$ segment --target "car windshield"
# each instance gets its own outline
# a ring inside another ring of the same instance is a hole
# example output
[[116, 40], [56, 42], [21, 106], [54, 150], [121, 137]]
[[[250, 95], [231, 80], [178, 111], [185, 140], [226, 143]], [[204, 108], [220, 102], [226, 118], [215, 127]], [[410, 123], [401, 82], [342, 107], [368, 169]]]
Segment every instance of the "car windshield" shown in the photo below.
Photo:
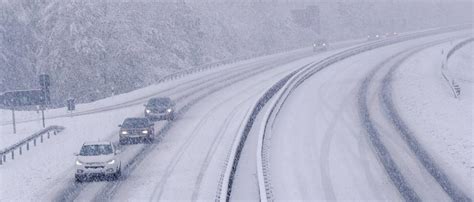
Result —
[[127, 119], [123, 122], [122, 127], [129, 128], [141, 128], [146, 127], [150, 124], [149, 123], [148, 119], [144, 118], [134, 118], [132, 119]]
[[163, 107], [170, 106], [172, 102], [171, 99], [167, 98], [155, 98], [157, 99], [152, 99], [148, 101], [147, 106], [156, 107]]
[[81, 156], [90, 156], [107, 155], [112, 154], [113, 152], [112, 146], [109, 144], [101, 144], [99, 145], [86, 145], [82, 146], [80, 153]]

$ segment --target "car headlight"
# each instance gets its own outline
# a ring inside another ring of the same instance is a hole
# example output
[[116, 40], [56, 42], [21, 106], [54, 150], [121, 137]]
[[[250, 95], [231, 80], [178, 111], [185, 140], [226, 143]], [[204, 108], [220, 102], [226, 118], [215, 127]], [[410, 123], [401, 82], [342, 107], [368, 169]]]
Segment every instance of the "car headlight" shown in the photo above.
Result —
[[169, 113], [173, 110], [171, 108], [166, 110], [168, 111], [167, 112]]
[[145, 110], [146, 113], [150, 113], [152, 111], [148, 109]]
[[321, 45], [326, 46], [326, 44], [324, 43]]
[[76, 160], [76, 165], [83, 165], [83, 162], [82, 162], [78, 160]]
[[125, 134], [124, 135], [129, 133], [126, 131], [121, 131], [121, 134]]
[[142, 133], [144, 134], [148, 134], [148, 130], [143, 130]]
[[114, 164], [115, 162], [115, 160], [113, 159], [109, 161], [108, 160], [107, 164]]

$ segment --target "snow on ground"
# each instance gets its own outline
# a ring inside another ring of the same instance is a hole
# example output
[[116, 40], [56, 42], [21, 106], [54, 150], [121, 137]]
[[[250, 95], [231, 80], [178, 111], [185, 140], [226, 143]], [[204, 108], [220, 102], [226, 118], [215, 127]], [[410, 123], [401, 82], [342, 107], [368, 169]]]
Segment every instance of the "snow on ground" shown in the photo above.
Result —
[[[108, 107], [133, 102], [132, 105], [142, 105], [150, 97], [173, 88], [182, 83], [186, 82], [190, 82], [197, 79], [240, 66], [247, 64], [251, 64], [262, 60], [281, 57], [283, 53], [248, 60], [215, 68], [207, 71], [200, 72], [181, 78], [150, 86], [127, 93], [114, 96], [89, 103], [81, 104], [76, 104], [76, 109], [72, 115], [76, 116], [80, 114], [94, 113], [95, 111], [100, 112]], [[0, 110], [1, 119], [0, 120], [0, 149], [5, 148], [25, 138], [42, 129], [41, 114], [35, 111], [16, 111], [15, 115], [17, 123], [17, 134], [13, 134], [12, 124], [11, 123], [12, 119], [11, 110]], [[70, 116], [65, 107], [56, 109], [46, 110], [45, 114], [46, 118], [46, 126], [53, 125], [49, 120], [56, 117]], [[300, 54], [309, 50], [307, 49], [299, 49], [286, 54]]]
[[224, 164], [229, 150], [242, 124], [243, 119], [260, 96], [274, 83], [291, 71], [308, 63], [323, 58], [318, 55], [279, 66], [275, 66], [273, 70], [240, 82], [211, 95], [198, 103], [170, 130], [158, 149], [149, 154], [144, 164], [140, 166], [128, 180], [122, 184], [113, 200], [135, 199], [144, 200], [211, 200], [215, 198], [220, 175], [224, 169]]
[[[57, 191], [68, 184], [73, 178], [74, 171], [73, 168], [74, 158], [73, 153], [78, 151], [84, 141], [88, 141], [102, 139], [117, 139], [118, 129], [117, 125], [121, 123], [125, 117], [141, 116], [143, 112], [143, 104], [147, 99], [143, 99], [135, 104], [122, 108], [118, 108], [111, 111], [103, 111], [96, 113], [70, 117], [68, 116], [46, 120], [48, 124], [53, 124], [65, 126], [66, 130], [35, 148], [21, 156], [18, 156], [14, 161], [8, 160], [5, 165], [0, 166], [0, 200], [30, 200], [35, 198], [47, 200], [56, 193], [51, 192]], [[173, 90], [178, 85], [196, 78], [206, 78], [207, 72], [170, 82], [152, 86], [129, 93], [120, 95], [91, 103], [79, 105], [76, 113], [92, 110], [124, 103], [152, 95], [162, 95], [165, 90], [169, 88]], [[283, 56], [278, 54], [235, 64], [227, 65], [228, 69], [232, 69], [236, 67], [245, 65], [275, 59]], [[50, 110], [49, 114], [58, 116], [67, 115], [64, 108], [58, 109]], [[20, 123], [18, 127], [30, 128], [34, 124], [38, 124], [36, 120], [31, 122]], [[35, 117], [31, 114], [36, 112], [23, 112], [24, 116], [18, 119], [27, 120]], [[29, 188], [28, 194], [19, 194], [25, 187]], [[7, 124], [3, 127], [7, 128], [12, 125]], [[299, 51], [292, 54], [301, 54]]]
[[447, 50], [457, 43], [450, 43], [434, 48], [423, 51], [408, 60], [396, 73], [394, 83], [394, 101], [398, 108], [402, 117], [414, 133], [422, 145], [434, 159], [447, 173], [460, 188], [472, 198], [474, 191], [471, 186], [474, 179], [472, 174], [474, 167], [472, 156], [474, 148], [473, 141], [473, 98], [472, 94], [473, 84], [473, 45], [466, 46], [452, 56], [448, 64], [448, 71], [462, 87], [462, 93], [459, 99], [454, 98], [450, 88], [441, 75], [441, 68], [442, 58], [439, 50]]
[[[147, 157], [148, 161], [129, 176], [116, 197], [135, 198], [135, 192], [128, 192], [127, 189], [135, 189], [144, 196], [148, 194], [155, 198], [170, 199], [188, 199], [193, 197], [209, 199], [213, 196], [225, 158], [238, 126], [247, 109], [254, 100], [245, 100], [258, 97], [258, 94], [284, 74], [275, 75], [279, 71], [287, 71], [296, 68], [316, 58], [312, 57], [275, 69], [274, 75], [260, 75], [260, 79], [271, 77], [268, 81], [261, 82], [257, 79], [251, 78], [234, 87], [227, 88], [207, 98], [191, 109], [182, 119], [177, 121], [177, 126], [163, 140], [156, 151]], [[66, 130], [59, 135], [47, 141], [47, 147], [42, 145], [27, 152], [23, 156], [0, 167], [0, 200], [25, 200], [40, 199], [49, 200], [51, 196], [72, 180], [74, 156], [84, 141], [100, 139], [115, 139], [118, 131], [117, 125], [126, 117], [142, 115], [142, 105], [149, 96], [166, 94], [176, 86], [188, 82], [188, 87], [193, 79], [206, 77], [215, 72], [236, 68], [245, 64], [256, 65], [262, 61], [270, 61], [289, 54], [303, 54], [306, 50], [298, 50], [292, 52], [263, 57], [228, 65], [175, 80], [91, 103], [78, 105], [75, 114], [84, 113], [79, 116], [68, 117], [64, 108], [48, 110], [47, 117], [58, 117], [48, 119], [46, 123], [65, 126]], [[349, 142], [322, 151], [329, 153], [327, 158], [330, 162], [324, 170], [332, 172], [331, 176], [337, 178], [334, 190], [343, 191], [342, 196], [347, 196], [351, 190], [344, 180], [351, 178], [365, 179], [375, 191], [388, 186], [383, 178], [378, 164], [374, 163], [372, 155], [363, 142], [352, 136], [359, 135], [360, 131], [353, 131], [346, 125], [351, 115], [347, 114], [333, 120], [340, 120], [339, 127], [344, 137], [339, 133], [333, 141]], [[320, 101], [318, 96], [306, 93], [317, 100], [304, 100], [303, 104], [311, 106], [319, 106], [324, 116], [320, 120], [331, 122], [330, 112], [338, 109], [351, 99], [353, 91], [344, 85], [358, 80], [354, 77], [365, 72], [360, 70], [365, 66], [350, 68], [355, 63], [365, 64], [367, 58], [342, 64], [338, 68], [348, 72], [345, 77], [333, 81], [332, 77], [338, 76], [334, 72], [323, 80], [314, 82], [335, 82], [335, 86], [327, 84], [321, 93], [326, 95]], [[361, 187], [364, 192], [358, 193], [362, 198], [391, 198], [397, 193], [389, 192], [378, 193], [356, 183], [353, 187]], [[23, 121], [34, 120], [18, 124], [22, 128], [34, 128], [34, 124], [38, 124], [36, 112], [18, 112], [18, 118]], [[8, 110], [0, 110], [1, 120], [1, 131], [8, 130], [9, 126], [7, 117], [11, 114]], [[310, 116], [302, 119], [302, 124], [312, 124], [306, 131], [324, 130], [324, 128], [315, 129]], [[294, 144], [316, 147], [319, 140], [315, 141], [300, 141]], [[282, 132], [288, 137], [290, 142], [294, 142], [295, 132]], [[217, 138], [223, 138], [223, 143], [213, 146], [210, 142]], [[364, 176], [352, 176], [357, 168], [365, 172]], [[295, 109], [288, 112], [290, 117], [297, 113], [306, 111]], [[344, 151], [357, 157], [346, 159]], [[215, 157], [211, 157], [202, 151], [214, 152]], [[284, 123], [280, 126], [291, 127], [295, 124]], [[332, 100], [332, 96], [339, 99], [343, 104]], [[225, 99], [230, 99], [225, 105], [219, 106]], [[315, 172], [303, 166], [304, 172]], [[351, 164], [346, 167], [341, 166], [340, 162]], [[306, 92], [314, 92], [314, 88], [309, 87]], [[195, 141], [185, 142], [195, 135]], [[196, 188], [198, 180], [201, 180], [200, 188]], [[90, 186], [92, 194], [97, 186]], [[285, 181], [281, 184], [291, 185], [290, 181]], [[172, 157], [184, 156], [176, 161]], [[205, 172], [199, 172], [197, 168], [204, 168]], [[27, 194], [22, 194], [25, 188], [29, 189]], [[93, 185], [106, 184], [103, 182], [93, 183]], [[289, 168], [286, 162], [281, 168]], [[333, 153], [336, 147], [341, 151]], [[182, 144], [190, 144], [184, 147], [181, 151]], [[319, 113], [316, 109], [308, 111]], [[356, 143], [350, 147], [344, 145]], [[307, 177], [300, 175], [300, 180]], [[161, 181], [165, 176], [168, 181]], [[121, 104], [125, 107], [114, 107]], [[366, 170], [365, 165], [372, 168]], [[291, 159], [294, 155], [286, 156]], [[330, 155], [337, 155], [333, 159]], [[346, 173], [340, 175], [335, 172]], [[107, 111], [110, 106], [115, 106]], [[229, 118], [230, 114], [235, 118]], [[302, 187], [309, 191], [308, 187]]]
[[[242, 152], [241, 156], [235, 176], [235, 180], [233, 184], [231, 199], [234, 200], [258, 200], [258, 186], [256, 165], [255, 154], [256, 154], [257, 138], [260, 125], [261, 117], [264, 111], [268, 109], [268, 106], [265, 106], [262, 110], [260, 114], [257, 118], [251, 130]], [[342, 51], [340, 48], [335, 50], [331, 50], [320, 54], [312, 60], [316, 62], [321, 60], [329, 56], [337, 53]]]
[[274, 198], [278, 200], [376, 200], [398, 199], [398, 195], [386, 175], [383, 168], [378, 162], [361, 128], [356, 104], [358, 84], [371, 68], [381, 60], [393, 54], [398, 48], [391, 47], [376, 50], [353, 57], [330, 66], [309, 79], [295, 90], [285, 103], [272, 128], [269, 164]]
[[57, 186], [61, 186], [73, 178], [74, 174], [73, 168], [75, 157], [73, 153], [78, 152], [83, 142], [109, 138], [118, 135], [118, 125], [125, 117], [141, 115], [141, 106], [137, 106], [119, 110], [91, 115], [76, 117], [51, 120], [51, 124], [63, 125], [66, 129], [55, 137], [50, 139], [26, 152], [21, 156], [17, 156], [13, 161], [8, 159], [6, 163], [0, 167], [0, 200], [4, 201], [19, 200], [21, 201], [37, 199], [48, 200], [43, 198], [48, 193], [44, 191], [51, 189]]
[[447, 69], [450, 74], [456, 81], [461, 87], [463, 92], [460, 101], [468, 101], [466, 98], [472, 97], [472, 85], [474, 81], [474, 60], [473, 56], [474, 50], [474, 42], [471, 42], [462, 48], [456, 51], [454, 55], [448, 60], [447, 65]]
[[[16, 128], [16, 133], [13, 133], [13, 128], [12, 124], [1, 126], [0, 127], [0, 150], [2, 150], [7, 147], [12, 145], [42, 129], [43, 129], [42, 121], [40, 120], [36, 120], [38, 121], [31, 122], [27, 124], [19, 124]], [[39, 118], [41, 118], [41, 114], [39, 114]], [[48, 125], [50, 125], [49, 122]]]
[[[143, 104], [147, 99], [159, 93], [168, 91], [181, 84], [187, 82], [191, 82], [203, 77], [208, 76], [244, 65], [251, 64], [261, 61], [271, 59], [275, 59], [287, 55], [297, 55], [306, 53], [312, 49], [308, 48], [296, 49], [297, 50], [260, 57], [255, 58], [221, 66], [188, 75], [184, 77], [153, 85], [127, 93], [121, 94], [89, 103], [77, 104], [76, 109], [72, 115], [76, 116], [84, 114], [97, 113], [106, 110], [111, 110], [116, 109], [118, 105], [126, 105], [124, 107]], [[17, 133], [13, 135], [11, 110], [0, 109], [0, 150], [9, 146], [25, 138], [42, 129], [41, 113], [36, 111], [16, 111], [15, 115], [17, 123]], [[45, 110], [46, 126], [52, 125], [49, 119], [64, 117], [69, 115], [65, 107], [61, 108]], [[337, 42], [332, 45], [336, 48], [353, 45], [361, 42], [362, 40], [359, 39]]]
[[[195, 79], [205, 80], [214, 72], [220, 72], [224, 73], [243, 66], [258, 66], [291, 55], [312, 55], [309, 49], [305, 49], [262, 57], [220, 67], [207, 72], [203, 72], [179, 79], [145, 88], [139, 90], [90, 103], [78, 105], [74, 116], [70, 117], [64, 108], [48, 110], [46, 113], [48, 125], [63, 125], [67, 130], [41, 144], [20, 156], [13, 161], [9, 161], [4, 165], [0, 166], [0, 200], [29, 200], [33, 199], [48, 200], [55, 196], [57, 192], [72, 182], [74, 172], [73, 167], [75, 158], [72, 153], [77, 152], [84, 141], [103, 139], [117, 140], [118, 126], [125, 117], [140, 116], [143, 112], [143, 104], [149, 96], [166, 95], [173, 91], [180, 93], [200, 81]], [[18, 112], [19, 128], [34, 128], [38, 123], [36, 112], [24, 112]], [[8, 121], [9, 110], [2, 110], [2, 131], [11, 127]], [[216, 175], [209, 175], [211, 180], [206, 181], [204, 176], [203, 184], [211, 184], [215, 187], [218, 180], [214, 181], [218, 172], [209, 172]], [[183, 120], [200, 120], [203, 113], [195, 113], [195, 117], [187, 115]], [[170, 147], [179, 143], [182, 139], [170, 144], [163, 143], [159, 148]], [[206, 117], [212, 119], [224, 120], [227, 113], [221, 113], [224, 118], [214, 117]], [[300, 65], [283, 67], [286, 72]], [[209, 193], [216, 191], [203, 189], [205, 196], [209, 197]], [[265, 81], [261, 87], [269, 86], [273, 81]], [[200, 153], [196, 150], [191, 151], [190, 155]], [[209, 143], [200, 141], [198, 145], [206, 145]], [[222, 167], [222, 164], [213, 164], [212, 166]], [[34, 131], [25, 132], [26, 137]], [[195, 110], [204, 110], [208, 107], [202, 107]], [[229, 93], [233, 93], [232, 88], [228, 88]], [[349, 45], [346, 41], [341, 46]], [[209, 107], [215, 102], [208, 102]], [[93, 185], [104, 184], [103, 181]], [[186, 85], [177, 88], [181, 83]], [[244, 85], [244, 89], [252, 87]], [[24, 188], [28, 188], [28, 192], [24, 192]], [[90, 186], [91, 190], [97, 186]], [[207, 135], [215, 135], [215, 132]], [[156, 163], [162, 162], [158, 159]], [[282, 78], [284, 74], [279, 74]], [[177, 195], [179, 191], [173, 193]]]
[[[277, 200], [389, 200], [398, 199], [400, 195], [388, 177], [373, 151], [365, 133], [361, 127], [357, 106], [358, 90], [360, 83], [377, 64], [398, 52], [445, 36], [425, 37], [425, 38], [393, 45], [364, 53], [337, 63], [319, 72], [296, 89], [283, 106], [272, 128], [269, 170], [273, 196]], [[434, 195], [429, 195], [429, 187], [424, 187], [423, 198], [433, 199]], [[411, 179], [412, 183], [419, 185], [424, 184], [415, 182]], [[417, 176], [421, 178], [426, 176]]]

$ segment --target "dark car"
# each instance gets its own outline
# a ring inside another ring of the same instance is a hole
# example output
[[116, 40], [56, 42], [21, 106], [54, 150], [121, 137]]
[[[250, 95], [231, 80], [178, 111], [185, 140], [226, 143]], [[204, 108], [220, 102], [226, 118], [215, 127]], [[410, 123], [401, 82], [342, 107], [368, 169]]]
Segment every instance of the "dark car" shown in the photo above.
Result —
[[313, 52], [322, 51], [326, 51], [328, 48], [328, 44], [326, 40], [318, 40], [313, 43]]
[[123, 144], [131, 141], [132, 140], [145, 140], [149, 142], [153, 141], [154, 133], [154, 123], [149, 120], [149, 119], [139, 117], [141, 118], [126, 118], [123, 123], [119, 125], [120, 129], [119, 134], [119, 140], [120, 144]]
[[166, 97], [162, 97], [158, 98], [153, 98], [149, 100], [145, 106], [145, 117], [150, 119], [151, 120], [174, 120], [175, 118], [175, 104], [170, 98]]

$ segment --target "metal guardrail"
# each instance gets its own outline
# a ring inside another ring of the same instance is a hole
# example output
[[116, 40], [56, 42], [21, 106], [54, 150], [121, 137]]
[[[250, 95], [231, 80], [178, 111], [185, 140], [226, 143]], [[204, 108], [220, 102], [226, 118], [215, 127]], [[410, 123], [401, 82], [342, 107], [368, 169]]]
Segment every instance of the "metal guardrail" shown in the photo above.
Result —
[[469, 38], [467, 39], [463, 41], [462, 41], [456, 45], [449, 51], [447, 55], [447, 59], [449, 59], [454, 53], [455, 52], [460, 49], [464, 46], [468, 44], [469, 43], [474, 41], [474, 38]]
[[160, 83], [168, 81], [177, 79], [187, 75], [202, 71], [211, 69], [217, 67], [238, 62], [255, 58], [274, 54], [283, 53], [296, 50], [300, 48], [305, 48], [303, 47], [291, 47], [289, 48], [279, 49], [271, 51], [258, 53], [249, 55], [232, 58], [203, 65], [194, 67], [177, 72], [173, 73], [162, 78], [157, 81], [157, 83]]
[[43, 143], [45, 135], [48, 140], [51, 136], [52, 135], [56, 135], [60, 132], [65, 129], [65, 128], [61, 126], [57, 126], [53, 125], [55, 126], [50, 126], [28, 137], [13, 145], [8, 147], [0, 152], [0, 165], [3, 165], [7, 160], [7, 155], [11, 154], [11, 160], [15, 160], [15, 151], [19, 150], [18, 151], [18, 155], [22, 155], [23, 151], [22, 147], [26, 146], [26, 151], [30, 150], [30, 143], [32, 142], [33, 146], [37, 146], [37, 139], [40, 139], [40, 143]]
[[442, 63], [441, 68], [441, 72], [442, 76], [444, 79], [448, 84], [453, 93], [454, 97], [454, 98], [458, 98], [460, 96], [461, 92], [461, 88], [453, 78], [449, 77], [448, 73], [448, 61], [449, 59], [455, 52], [463, 47], [469, 43], [474, 41], [474, 38], [469, 38], [467, 39], [462, 41], [457, 44], [450, 49], [447, 54]]

